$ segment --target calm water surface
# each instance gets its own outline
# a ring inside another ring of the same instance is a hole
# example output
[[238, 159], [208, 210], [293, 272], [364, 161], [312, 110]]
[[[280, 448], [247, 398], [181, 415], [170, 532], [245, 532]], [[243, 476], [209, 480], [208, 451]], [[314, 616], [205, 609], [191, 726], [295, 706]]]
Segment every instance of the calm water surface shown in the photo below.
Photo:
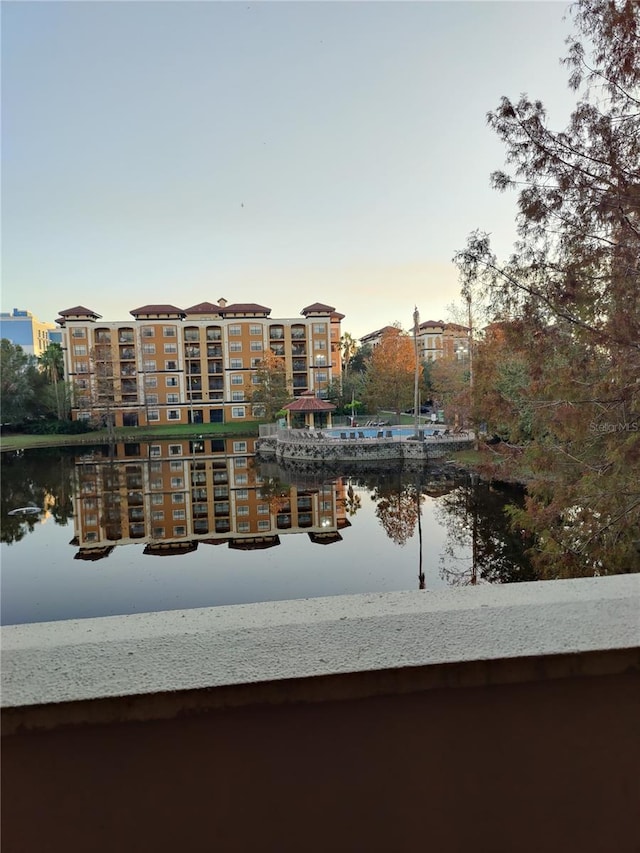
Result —
[[10, 624], [333, 595], [415, 589], [432, 590], [455, 584], [535, 580], [520, 537], [509, 530], [504, 507], [523, 500], [519, 490], [497, 489], [445, 466], [416, 469], [359, 469], [348, 463], [343, 468], [283, 469], [272, 463], [256, 462], [252, 440], [176, 441], [108, 447], [36, 450], [2, 455], [1, 507], [2, 624]]

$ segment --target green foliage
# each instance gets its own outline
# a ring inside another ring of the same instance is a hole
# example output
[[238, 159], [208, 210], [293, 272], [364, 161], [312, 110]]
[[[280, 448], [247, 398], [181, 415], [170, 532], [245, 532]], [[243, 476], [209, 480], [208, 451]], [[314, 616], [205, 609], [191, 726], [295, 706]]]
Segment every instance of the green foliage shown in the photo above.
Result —
[[[603, 573], [636, 569], [640, 564], [640, 383], [640, 134], [638, 130], [638, 94], [640, 87], [640, 6], [631, 0], [580, 0], [573, 8], [579, 36], [572, 38], [565, 63], [570, 70], [570, 88], [582, 92], [565, 131], [550, 129], [543, 104], [524, 95], [514, 102], [504, 96], [487, 121], [504, 144], [510, 172], [495, 172], [491, 180], [497, 190], [515, 189], [518, 193], [518, 243], [506, 263], [495, 258], [487, 234], [475, 232], [455, 259], [460, 269], [464, 296], [471, 299], [476, 293], [490, 305], [506, 333], [498, 352], [486, 347], [478, 353], [474, 402], [477, 419], [502, 424], [508, 435], [531, 441], [526, 454], [535, 476], [525, 511], [518, 516], [518, 523], [537, 534], [536, 564], [549, 576]], [[580, 34], [588, 40], [590, 57], [579, 39]]]
[[26, 353], [19, 345], [15, 345], [8, 340], [3, 338], [0, 342], [0, 404], [2, 423], [19, 423], [34, 413], [37, 407], [37, 403], [34, 386], [35, 378], [34, 358]]
[[290, 401], [292, 396], [287, 379], [285, 362], [283, 358], [276, 356], [268, 351], [256, 371], [255, 375], [259, 383], [252, 395], [252, 404], [263, 408], [263, 419], [268, 422], [274, 422], [284, 405]]

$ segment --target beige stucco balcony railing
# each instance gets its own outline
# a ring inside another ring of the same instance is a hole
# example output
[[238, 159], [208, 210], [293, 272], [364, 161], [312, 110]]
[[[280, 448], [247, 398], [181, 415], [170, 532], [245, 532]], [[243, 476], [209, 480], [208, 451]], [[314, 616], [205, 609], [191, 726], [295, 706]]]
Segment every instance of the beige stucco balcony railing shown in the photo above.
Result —
[[472, 850], [508, 853], [636, 851], [640, 845], [638, 819], [640, 748], [637, 725], [640, 714], [640, 578], [632, 575], [527, 584], [348, 596], [6, 627], [2, 629], [3, 778], [2, 843], [8, 851], [152, 850], [156, 853], [198, 850], [212, 846], [222, 851], [411, 853], [426, 846], [441, 853]]

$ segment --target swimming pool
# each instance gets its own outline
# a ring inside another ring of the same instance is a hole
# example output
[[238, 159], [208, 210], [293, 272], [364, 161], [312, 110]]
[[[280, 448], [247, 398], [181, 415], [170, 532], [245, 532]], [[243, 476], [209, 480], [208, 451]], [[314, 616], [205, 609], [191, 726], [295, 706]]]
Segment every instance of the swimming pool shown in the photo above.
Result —
[[[405, 439], [416, 434], [414, 426], [397, 426], [369, 427], [345, 428], [333, 427], [329, 429], [323, 429], [322, 434], [327, 437], [339, 439], [374, 439], [378, 438], [399, 439]], [[432, 427], [421, 429], [426, 437], [433, 436], [434, 431]]]

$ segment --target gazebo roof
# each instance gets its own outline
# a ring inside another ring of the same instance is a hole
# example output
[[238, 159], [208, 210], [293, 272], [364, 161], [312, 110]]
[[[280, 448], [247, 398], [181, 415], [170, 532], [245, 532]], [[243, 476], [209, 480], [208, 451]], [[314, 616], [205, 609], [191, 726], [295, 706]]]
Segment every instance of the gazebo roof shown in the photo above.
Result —
[[325, 412], [332, 411], [336, 409], [335, 405], [326, 401], [313, 396], [302, 395], [294, 401], [283, 406], [283, 409], [292, 412]]

